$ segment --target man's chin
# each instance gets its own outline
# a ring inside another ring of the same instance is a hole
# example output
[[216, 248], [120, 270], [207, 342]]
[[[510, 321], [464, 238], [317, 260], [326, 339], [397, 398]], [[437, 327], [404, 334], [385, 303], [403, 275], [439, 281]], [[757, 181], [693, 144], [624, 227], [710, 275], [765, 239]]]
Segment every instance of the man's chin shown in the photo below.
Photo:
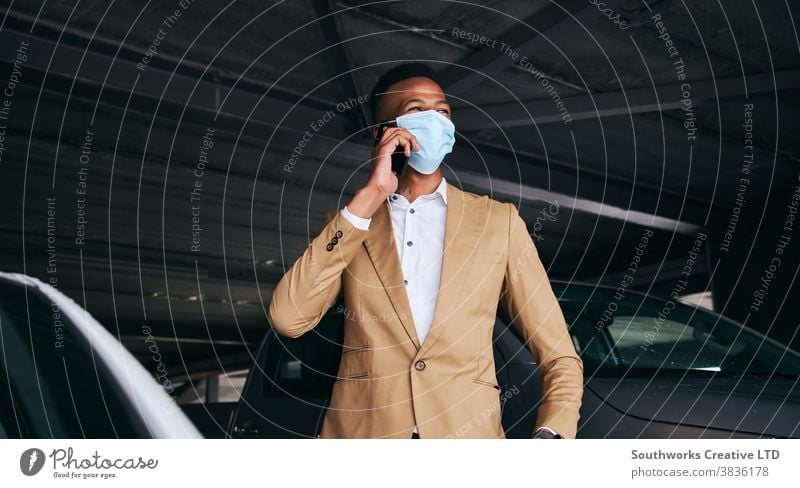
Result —
[[418, 177], [426, 177], [435, 175], [440, 172], [441, 168], [437, 167], [436, 169], [429, 173], [424, 173], [418, 170], [407, 164], [406, 164], [401, 175], [402, 176], [407, 174]]

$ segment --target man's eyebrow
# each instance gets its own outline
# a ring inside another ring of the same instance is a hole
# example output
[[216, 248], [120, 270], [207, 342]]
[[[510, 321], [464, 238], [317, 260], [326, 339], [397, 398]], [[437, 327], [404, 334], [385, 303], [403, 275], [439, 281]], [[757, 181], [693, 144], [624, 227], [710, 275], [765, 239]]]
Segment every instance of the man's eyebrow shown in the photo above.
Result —
[[[425, 100], [419, 99], [412, 99], [403, 103], [403, 107], [411, 103], [425, 103]], [[448, 102], [445, 100], [438, 100], [433, 103], [435, 104], [443, 104], [448, 105]]]

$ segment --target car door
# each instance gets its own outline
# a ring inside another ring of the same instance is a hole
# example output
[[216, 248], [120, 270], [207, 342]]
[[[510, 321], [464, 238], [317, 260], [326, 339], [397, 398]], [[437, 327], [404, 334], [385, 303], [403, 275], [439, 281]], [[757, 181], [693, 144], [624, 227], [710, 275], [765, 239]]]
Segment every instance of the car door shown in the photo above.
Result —
[[249, 374], [241, 400], [234, 417], [231, 436], [235, 438], [314, 438], [319, 434], [330, 397], [341, 357], [344, 321], [343, 307], [339, 304], [333, 306], [316, 327], [302, 336], [294, 339], [283, 337], [270, 330], [259, 351], [256, 363]]

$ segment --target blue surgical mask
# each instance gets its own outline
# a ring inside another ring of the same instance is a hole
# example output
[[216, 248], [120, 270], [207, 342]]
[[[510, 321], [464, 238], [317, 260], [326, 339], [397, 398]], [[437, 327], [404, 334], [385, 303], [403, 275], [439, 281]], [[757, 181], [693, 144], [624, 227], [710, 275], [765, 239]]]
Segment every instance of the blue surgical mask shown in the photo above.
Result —
[[397, 117], [396, 122], [398, 127], [404, 128], [414, 135], [420, 151], [412, 151], [407, 164], [422, 174], [432, 174], [440, 165], [446, 154], [451, 153], [455, 140], [454, 134], [455, 130], [454, 124], [446, 117], [433, 109], [420, 112], [415, 112]]

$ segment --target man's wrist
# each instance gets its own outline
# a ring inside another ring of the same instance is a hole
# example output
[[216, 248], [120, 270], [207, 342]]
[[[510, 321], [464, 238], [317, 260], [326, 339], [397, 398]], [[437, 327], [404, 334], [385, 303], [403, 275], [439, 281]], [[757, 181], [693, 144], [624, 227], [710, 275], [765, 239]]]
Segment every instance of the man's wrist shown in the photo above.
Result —
[[365, 219], [370, 219], [382, 204], [385, 202], [388, 195], [375, 185], [368, 184], [357, 191], [355, 195], [347, 205], [349, 212], [358, 217]]

